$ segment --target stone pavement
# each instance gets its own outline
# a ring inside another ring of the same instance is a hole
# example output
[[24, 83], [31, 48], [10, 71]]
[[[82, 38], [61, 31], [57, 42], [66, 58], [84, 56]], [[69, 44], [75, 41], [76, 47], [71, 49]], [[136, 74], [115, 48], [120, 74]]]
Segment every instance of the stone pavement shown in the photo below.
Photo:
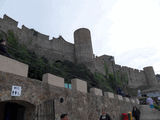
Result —
[[152, 109], [148, 106], [150, 105], [141, 105], [141, 119], [139, 120], [160, 120], [160, 111], [159, 111], [155, 109]]

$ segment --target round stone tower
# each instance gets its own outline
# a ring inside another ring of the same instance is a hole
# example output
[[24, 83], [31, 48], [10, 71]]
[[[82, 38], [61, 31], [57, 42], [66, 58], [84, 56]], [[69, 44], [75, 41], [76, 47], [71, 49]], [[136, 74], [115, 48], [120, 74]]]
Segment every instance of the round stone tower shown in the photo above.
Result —
[[158, 82], [157, 81], [154, 71], [152, 66], [147, 67], [143, 68], [147, 81], [147, 82], [149, 86], [153, 86], [157, 85]]
[[91, 39], [91, 35], [89, 30], [85, 28], [81, 28], [79, 29], [74, 32], [74, 36], [75, 50], [75, 57], [76, 63], [87, 63], [92, 61], [93, 59], [93, 52]]

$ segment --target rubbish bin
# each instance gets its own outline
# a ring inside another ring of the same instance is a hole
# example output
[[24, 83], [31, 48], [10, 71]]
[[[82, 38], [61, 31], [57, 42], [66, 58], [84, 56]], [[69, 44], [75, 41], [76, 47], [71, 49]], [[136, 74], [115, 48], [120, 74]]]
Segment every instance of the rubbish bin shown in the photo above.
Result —
[[128, 115], [128, 113], [122, 113], [122, 120], [129, 120]]

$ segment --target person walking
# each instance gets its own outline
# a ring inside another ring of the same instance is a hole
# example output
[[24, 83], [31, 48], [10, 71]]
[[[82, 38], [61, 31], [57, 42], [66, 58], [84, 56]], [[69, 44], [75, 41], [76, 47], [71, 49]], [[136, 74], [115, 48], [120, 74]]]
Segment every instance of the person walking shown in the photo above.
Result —
[[140, 120], [140, 110], [135, 106], [134, 106], [132, 111], [132, 115], [135, 119], [136, 120]]

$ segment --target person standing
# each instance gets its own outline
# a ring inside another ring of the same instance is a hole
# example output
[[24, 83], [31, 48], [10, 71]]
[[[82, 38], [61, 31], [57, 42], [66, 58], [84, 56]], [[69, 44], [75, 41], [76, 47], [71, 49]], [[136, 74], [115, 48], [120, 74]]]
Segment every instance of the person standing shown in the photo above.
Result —
[[69, 120], [68, 115], [69, 114], [62, 114], [60, 117], [61, 120]]
[[110, 118], [109, 114], [107, 114], [107, 113], [103, 111], [101, 117], [100, 115], [100, 119], [98, 120], [111, 120], [111, 116]]
[[6, 46], [6, 41], [4, 39], [0, 39], [0, 54], [6, 56], [6, 57], [10, 57], [10, 56], [7, 51]]
[[153, 101], [154, 100], [150, 97], [148, 97], [146, 101], [146, 103], [150, 105], [150, 108], [154, 108]]
[[137, 92], [137, 96], [140, 97], [141, 97], [141, 92], [140, 88]]
[[157, 99], [157, 103], [160, 107], [160, 95]]
[[140, 110], [135, 106], [134, 106], [132, 111], [132, 115], [135, 119], [136, 120], [140, 120]]

